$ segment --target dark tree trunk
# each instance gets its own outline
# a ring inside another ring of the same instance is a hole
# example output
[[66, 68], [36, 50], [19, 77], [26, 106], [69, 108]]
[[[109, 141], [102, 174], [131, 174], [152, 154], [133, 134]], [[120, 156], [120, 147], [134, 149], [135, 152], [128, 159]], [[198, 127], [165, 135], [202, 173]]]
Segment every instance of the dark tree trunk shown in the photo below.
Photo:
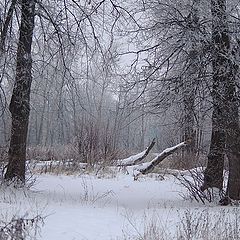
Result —
[[236, 95], [236, 86], [235, 79], [237, 71], [237, 68], [234, 63], [234, 55], [231, 50], [226, 13], [226, 0], [212, 0], [211, 3], [212, 19], [212, 34], [213, 52], [212, 56], [213, 78], [213, 88], [212, 92], [213, 104], [213, 120], [212, 141], [209, 156], [208, 166], [205, 172], [205, 179], [204, 186], [209, 187], [217, 187], [221, 188], [223, 180], [222, 176], [223, 172], [224, 150], [229, 160], [229, 175], [226, 201], [222, 201], [222, 203], [229, 203], [228, 198], [239, 200], [240, 198], [240, 132], [238, 110]]
[[226, 144], [225, 151], [229, 161], [229, 175], [227, 191], [227, 198], [238, 200], [240, 199], [240, 131], [239, 122], [238, 107], [236, 95], [236, 81], [237, 67], [234, 61], [234, 56], [233, 52], [231, 48], [231, 44], [228, 29], [226, 13], [226, 0], [213, 1], [215, 5], [213, 12], [213, 17], [216, 22], [213, 26], [214, 53], [213, 58], [213, 68], [214, 74], [213, 78], [220, 83], [223, 89], [219, 94], [223, 96], [218, 104], [223, 106], [222, 109], [223, 113], [222, 116], [222, 120], [220, 127], [225, 130], [225, 134]]
[[228, 51], [230, 43], [228, 32], [226, 13], [226, 0], [211, 0], [212, 26], [212, 68], [213, 72], [212, 87], [212, 92], [211, 92], [213, 103], [212, 126], [212, 133], [210, 149], [208, 157], [208, 162], [204, 177], [204, 183], [202, 187], [202, 191], [208, 188], [216, 187], [222, 190], [223, 184], [223, 171], [224, 161], [225, 139], [225, 126], [226, 116], [224, 96], [224, 90], [226, 86], [226, 82], [228, 81], [227, 68], [228, 60], [227, 62], [228, 55]]
[[227, 154], [229, 161], [229, 175], [227, 189], [227, 197], [234, 200], [240, 200], [240, 149], [240, 138], [239, 125], [236, 124], [236, 128], [229, 129], [227, 133]]
[[[212, 115], [212, 128], [211, 143], [209, 152], [208, 157], [208, 162], [207, 167], [204, 173], [204, 182], [202, 187], [201, 188], [202, 191], [206, 190], [207, 188], [211, 188], [215, 187], [221, 190], [223, 187], [223, 176], [224, 160], [225, 138], [225, 132], [223, 128], [221, 129], [219, 128], [219, 124], [221, 121], [222, 113], [221, 115], [221, 110], [216, 107], [218, 106], [215, 106]], [[215, 98], [214, 95], [213, 93], [213, 98]]]
[[9, 108], [11, 113], [12, 119], [11, 137], [9, 151], [9, 156], [6, 174], [5, 175], [5, 180], [13, 180], [17, 179], [23, 182], [25, 181], [25, 173], [26, 151], [26, 144], [28, 128], [29, 117], [30, 109], [30, 94], [32, 78], [31, 72], [32, 68], [31, 49], [33, 33], [34, 23], [34, 18], [35, 0], [22, 0], [21, 21], [17, 54], [16, 71], [16, 75], [14, 87], [12, 96]]
[[236, 94], [236, 88], [235, 79], [237, 68], [229, 59], [229, 79], [225, 94], [225, 98], [227, 103], [226, 106], [226, 113], [228, 117], [225, 128], [226, 130], [226, 154], [228, 158], [229, 162], [229, 174], [227, 190], [227, 197], [236, 200], [240, 200], [240, 130], [239, 121], [238, 104]]

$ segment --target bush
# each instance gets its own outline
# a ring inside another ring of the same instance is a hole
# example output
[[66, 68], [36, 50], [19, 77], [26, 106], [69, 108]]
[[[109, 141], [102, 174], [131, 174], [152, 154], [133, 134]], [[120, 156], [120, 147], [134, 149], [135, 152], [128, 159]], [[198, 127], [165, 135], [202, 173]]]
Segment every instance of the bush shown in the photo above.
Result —
[[44, 223], [43, 219], [41, 216], [37, 215], [36, 217], [32, 218], [12, 218], [11, 221], [7, 222], [0, 221], [0, 239], [3, 240], [28, 240], [37, 239], [41, 227]]

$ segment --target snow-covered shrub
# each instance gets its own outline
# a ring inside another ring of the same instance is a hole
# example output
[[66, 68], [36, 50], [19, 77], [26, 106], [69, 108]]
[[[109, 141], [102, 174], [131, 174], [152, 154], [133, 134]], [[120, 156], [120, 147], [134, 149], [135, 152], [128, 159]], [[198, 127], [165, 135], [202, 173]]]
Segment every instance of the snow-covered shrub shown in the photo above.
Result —
[[[240, 226], [239, 222], [240, 212], [239, 208], [221, 208], [216, 211], [212, 211], [212, 209], [206, 208], [193, 209], [189, 208], [190, 209], [179, 209], [174, 219], [167, 219], [166, 216], [157, 214], [151, 215], [145, 215], [143, 220], [141, 224], [137, 224], [131, 216], [126, 216], [127, 220], [132, 228], [127, 230], [128, 231], [123, 231], [123, 238], [120, 239], [129, 240], [198, 240], [225, 240], [229, 239], [236, 240], [240, 239]], [[173, 225], [169, 226], [168, 221], [172, 221]]]
[[73, 159], [77, 161], [80, 160], [77, 151], [74, 146], [73, 144], [68, 144], [66, 145], [57, 145], [53, 147], [45, 146], [32, 146], [27, 148], [27, 159], [31, 160], [50, 161], [61, 161], [69, 159]]
[[190, 210], [186, 210], [180, 217], [180, 221], [178, 226], [176, 239], [193, 240], [197, 239], [206, 240], [204, 239], [219, 240], [233, 239], [235, 240], [240, 239], [240, 227], [239, 222], [240, 212], [238, 208], [232, 209], [222, 209], [214, 213], [210, 213], [208, 209], [196, 212], [191, 212]]
[[37, 215], [36, 217], [32, 218], [17, 218], [13, 217], [9, 222], [0, 221], [0, 239], [3, 240], [31, 240], [36, 239], [39, 234], [41, 227], [44, 223], [44, 219], [41, 216]]
[[97, 154], [83, 156], [79, 151], [77, 143], [74, 142], [66, 145], [60, 145], [52, 147], [34, 146], [27, 148], [27, 158], [33, 166], [33, 160], [36, 162], [40, 162], [43, 166], [45, 162], [44, 172], [67, 173], [75, 172], [80, 170], [87, 165], [88, 169], [97, 167], [97, 169], [101, 169], [113, 164], [113, 159], [117, 159], [117, 156], [123, 155], [123, 152], [119, 151], [112, 152], [107, 154]]
[[198, 202], [202, 202], [204, 204], [207, 202], [217, 202], [221, 199], [224, 194], [224, 192], [217, 189], [206, 189], [204, 192], [200, 189], [203, 184], [204, 179], [204, 175], [203, 174], [204, 169], [203, 167], [199, 167], [199, 168], [190, 169], [186, 171], [180, 171], [178, 175], [174, 175], [179, 181], [180, 185], [184, 186], [188, 191], [188, 195], [183, 195], [183, 198], [189, 198]]

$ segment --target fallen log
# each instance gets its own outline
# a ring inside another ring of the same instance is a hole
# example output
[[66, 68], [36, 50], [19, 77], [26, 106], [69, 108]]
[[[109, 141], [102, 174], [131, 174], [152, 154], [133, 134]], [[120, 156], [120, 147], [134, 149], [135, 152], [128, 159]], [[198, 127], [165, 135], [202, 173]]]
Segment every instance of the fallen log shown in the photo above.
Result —
[[117, 166], [124, 167], [131, 166], [135, 165], [143, 160], [149, 153], [155, 144], [156, 142], [155, 143], [155, 138], [154, 138], [148, 147], [142, 152], [135, 155], [133, 155], [125, 159], [118, 160], [117, 162]]
[[179, 143], [179, 144], [174, 146], [170, 148], [168, 148], [163, 151], [155, 157], [152, 161], [144, 163], [138, 166], [134, 169], [134, 180], [137, 180], [138, 176], [142, 174], [146, 174], [152, 172], [155, 167], [160, 163], [168, 156], [172, 154], [179, 149], [189, 144], [190, 144], [191, 140], [187, 140], [187, 141]]

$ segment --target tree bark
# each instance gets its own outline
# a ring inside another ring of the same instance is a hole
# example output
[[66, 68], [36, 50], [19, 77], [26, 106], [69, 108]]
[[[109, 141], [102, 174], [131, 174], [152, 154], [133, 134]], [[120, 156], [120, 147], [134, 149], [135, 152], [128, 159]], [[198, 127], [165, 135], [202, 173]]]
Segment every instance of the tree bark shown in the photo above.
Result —
[[208, 156], [208, 163], [204, 173], [204, 182], [200, 189], [203, 191], [207, 189], [207, 188], [211, 188], [215, 187], [221, 190], [223, 187], [223, 177], [224, 159], [225, 137], [225, 133], [224, 129], [219, 129], [219, 123], [221, 120], [221, 114], [215, 106], [215, 107], [212, 114], [212, 131], [210, 148]]
[[228, 81], [227, 68], [227, 57], [229, 45], [230, 43], [228, 35], [228, 31], [226, 15], [226, 0], [211, 0], [212, 26], [212, 69], [213, 73], [212, 82], [212, 92], [211, 92], [213, 104], [212, 125], [212, 132], [210, 149], [209, 151], [207, 168], [206, 168], [204, 176], [204, 181], [203, 185], [200, 189], [204, 190], [208, 188], [216, 187], [222, 190], [223, 184], [223, 173], [224, 159], [225, 137], [225, 128], [224, 123], [226, 120], [224, 94], [224, 90], [226, 86], [226, 82]]
[[228, 117], [225, 124], [226, 134], [226, 154], [228, 158], [229, 162], [229, 173], [227, 189], [227, 197], [234, 200], [240, 200], [240, 130], [239, 121], [238, 104], [236, 94], [236, 85], [235, 81], [236, 81], [235, 77], [237, 72], [237, 68], [229, 59], [230, 70], [228, 83], [225, 94], [225, 98], [227, 103], [226, 106], [226, 113]]
[[238, 68], [234, 62], [234, 55], [231, 49], [231, 44], [228, 27], [226, 12], [226, 0], [211, 0], [212, 24], [212, 38], [213, 52], [212, 57], [213, 79], [213, 89], [212, 93], [213, 103], [213, 121], [212, 140], [207, 168], [205, 172], [205, 179], [203, 187], [215, 187], [222, 188], [223, 178], [223, 172], [224, 150], [229, 160], [229, 174], [226, 199], [220, 203], [229, 204], [229, 199], [240, 200], [240, 131], [238, 109], [236, 94], [236, 76]]
[[12, 96], [9, 108], [11, 113], [12, 119], [11, 137], [10, 142], [7, 170], [5, 175], [5, 179], [9, 181], [15, 180], [19, 180], [24, 183], [25, 181], [25, 174], [26, 152], [26, 144], [28, 128], [30, 108], [30, 95], [32, 79], [32, 73], [31, 75], [32, 65], [31, 50], [33, 33], [34, 25], [34, 20], [35, 0], [22, 0], [21, 5], [21, 23], [19, 33], [19, 39], [17, 52], [16, 73], [15, 82]]
[[219, 94], [221, 93], [223, 97], [219, 103], [223, 106], [222, 124], [219, 126], [224, 128], [225, 132], [226, 143], [226, 147], [225, 151], [229, 161], [229, 174], [226, 199], [230, 198], [234, 200], [240, 200], [240, 129], [239, 122], [238, 107], [236, 95], [236, 76], [238, 68], [237, 67], [234, 60], [234, 56], [233, 52], [231, 48], [231, 43], [228, 28], [226, 13], [226, 0], [219, 0], [217, 1], [212, 1], [216, 4], [213, 10], [213, 16], [217, 20], [213, 27], [214, 51], [214, 58], [213, 64], [214, 76], [222, 85], [223, 90]]

